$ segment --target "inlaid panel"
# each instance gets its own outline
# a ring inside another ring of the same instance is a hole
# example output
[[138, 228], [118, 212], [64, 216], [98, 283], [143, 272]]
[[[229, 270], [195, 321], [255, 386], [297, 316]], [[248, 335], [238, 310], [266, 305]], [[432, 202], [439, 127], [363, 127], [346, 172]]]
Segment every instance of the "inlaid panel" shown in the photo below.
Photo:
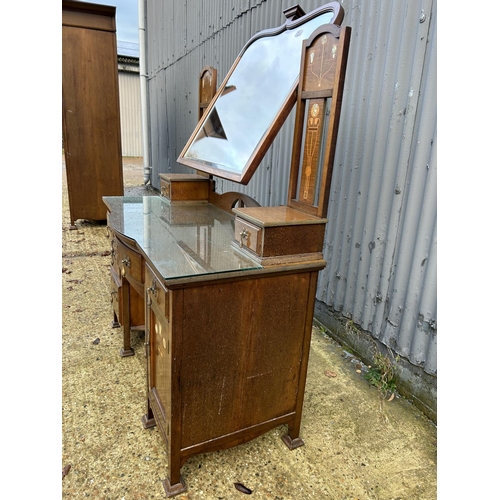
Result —
[[322, 131], [324, 119], [325, 99], [314, 99], [309, 103], [308, 116], [306, 123], [306, 128], [300, 184], [298, 199], [304, 203], [312, 205], [315, 201], [316, 186], [318, 174], [321, 145]]
[[313, 44], [306, 52], [306, 58], [305, 77], [303, 88], [303, 92], [327, 89], [333, 88], [336, 68], [338, 58], [337, 56], [339, 40], [331, 33], [324, 33], [321, 37], [317, 38]]

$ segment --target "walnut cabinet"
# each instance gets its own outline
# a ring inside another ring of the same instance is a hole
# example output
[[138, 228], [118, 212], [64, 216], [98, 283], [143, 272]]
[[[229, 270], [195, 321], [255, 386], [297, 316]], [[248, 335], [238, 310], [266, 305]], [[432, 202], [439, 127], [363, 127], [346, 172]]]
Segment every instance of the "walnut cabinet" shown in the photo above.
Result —
[[115, 7], [68, 0], [62, 0], [62, 106], [63, 142], [66, 167], [71, 225], [73, 229], [76, 219], [106, 220], [106, 208], [101, 197], [123, 195], [123, 183], [118, 81], [117, 48], [116, 44]]

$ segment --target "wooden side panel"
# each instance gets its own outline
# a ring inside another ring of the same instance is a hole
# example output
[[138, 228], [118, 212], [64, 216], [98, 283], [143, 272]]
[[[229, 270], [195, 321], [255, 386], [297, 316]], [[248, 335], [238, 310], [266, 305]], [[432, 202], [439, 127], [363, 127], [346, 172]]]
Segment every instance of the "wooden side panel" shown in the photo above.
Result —
[[[101, 196], [123, 195], [123, 183], [118, 93], [116, 38], [115, 32], [69, 26], [62, 26], [62, 83], [63, 105], [63, 133], [67, 175], [70, 211], [72, 224], [77, 219], [106, 220], [106, 209]], [[72, 16], [79, 15], [73, 11]]]
[[208, 106], [216, 93], [217, 89], [217, 70], [210, 66], [205, 66], [202, 70], [200, 74], [199, 89], [199, 106], [198, 121], [202, 118], [205, 110]]
[[300, 254], [321, 252], [323, 248], [325, 225], [321, 224], [311, 225], [300, 226], [285, 226], [269, 227], [265, 228], [263, 250], [263, 257], [271, 257], [283, 255], [291, 255]]
[[[180, 376], [182, 391], [181, 449], [205, 442], [293, 412], [296, 408], [303, 353], [304, 331], [307, 319], [311, 272], [224, 283], [184, 289], [184, 311], [182, 321], [182, 366]], [[173, 317], [174, 335], [176, 323]]]
[[130, 287], [130, 327], [138, 327], [143, 330], [145, 323], [145, 318], [144, 299], [134, 287]]
[[170, 197], [171, 201], [207, 201], [209, 194], [209, 183], [207, 178], [207, 182], [170, 182]]

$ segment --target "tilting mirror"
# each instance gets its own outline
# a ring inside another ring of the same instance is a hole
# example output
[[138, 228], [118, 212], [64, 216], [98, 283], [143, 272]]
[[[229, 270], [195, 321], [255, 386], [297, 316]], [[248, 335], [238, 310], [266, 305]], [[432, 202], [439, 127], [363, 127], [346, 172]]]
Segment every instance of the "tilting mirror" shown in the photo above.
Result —
[[306, 15], [299, 6], [286, 10], [287, 22], [279, 28], [260, 32], [245, 45], [208, 108], [204, 118], [198, 124], [178, 159], [180, 163], [198, 170], [243, 184], [247, 184], [295, 103], [295, 91], [298, 81], [302, 43], [318, 27], [324, 24], [338, 24], [342, 22], [343, 12], [338, 2], [330, 2]]

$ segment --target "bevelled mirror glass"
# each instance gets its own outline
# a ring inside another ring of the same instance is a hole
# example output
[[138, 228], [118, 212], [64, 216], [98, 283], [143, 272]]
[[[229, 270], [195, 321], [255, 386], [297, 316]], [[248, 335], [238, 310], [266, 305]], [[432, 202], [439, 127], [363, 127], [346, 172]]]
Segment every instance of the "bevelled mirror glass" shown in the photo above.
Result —
[[177, 161], [189, 167], [243, 184], [247, 184], [295, 103], [295, 91], [298, 81], [302, 44], [318, 26], [329, 23], [341, 24], [343, 16], [343, 10], [338, 2], [332, 2], [298, 18], [303, 12], [299, 6], [284, 12], [288, 19], [281, 27], [263, 31], [252, 37], [242, 50], [180, 155]]

